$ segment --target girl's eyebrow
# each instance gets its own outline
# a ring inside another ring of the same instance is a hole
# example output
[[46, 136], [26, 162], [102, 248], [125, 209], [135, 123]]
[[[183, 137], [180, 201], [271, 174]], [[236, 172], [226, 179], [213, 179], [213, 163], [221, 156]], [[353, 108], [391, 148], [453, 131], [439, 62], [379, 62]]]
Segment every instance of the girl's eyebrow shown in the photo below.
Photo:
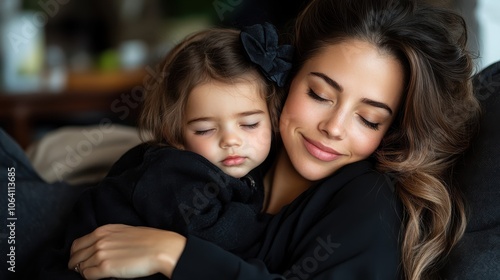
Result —
[[[343, 90], [343, 87], [338, 84], [338, 83], [326, 75], [326, 74], [318, 72], [311, 72], [310, 75], [315, 76], [320, 78], [336, 90], [340, 92], [344, 91]], [[366, 104], [375, 107], [385, 109], [392, 117], [393, 113], [393, 112], [391, 108], [386, 104], [381, 102], [366, 98], [363, 98], [361, 101]]]
[[257, 109], [255, 110], [247, 111], [236, 114], [239, 116], [246, 116], [258, 114], [264, 114], [264, 111]]
[[195, 118], [188, 121], [187, 123], [188, 125], [192, 123], [197, 122], [210, 121], [214, 119], [210, 117], [198, 117], [200, 118]]
[[[265, 112], [261, 110], [257, 109], [257, 110], [246, 111], [236, 114], [236, 117], [242, 117], [259, 114], [264, 114]], [[212, 121], [215, 119], [212, 117], [199, 117], [189, 120], [187, 123], [188, 125], [195, 122]]]

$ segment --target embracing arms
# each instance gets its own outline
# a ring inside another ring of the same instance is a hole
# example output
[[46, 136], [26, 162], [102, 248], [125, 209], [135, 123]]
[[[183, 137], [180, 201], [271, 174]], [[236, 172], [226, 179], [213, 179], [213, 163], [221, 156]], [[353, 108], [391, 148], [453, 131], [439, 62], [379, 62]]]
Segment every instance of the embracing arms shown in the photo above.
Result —
[[[372, 171], [352, 178], [342, 178], [337, 176], [308, 191], [274, 217], [266, 232], [261, 251], [256, 258], [245, 260], [211, 243], [193, 236], [187, 238], [166, 232], [157, 232], [150, 229], [116, 226], [123, 233], [108, 233], [126, 236], [121, 244], [125, 250], [139, 244], [144, 247], [152, 246], [151, 250], [144, 249], [144, 259], [157, 258], [152, 263], [155, 270], [175, 280], [192, 279], [237, 279], [241, 280], [258, 279], [359, 279], [399, 279], [398, 271], [400, 263], [398, 238], [401, 221], [401, 211], [399, 202], [391, 189], [391, 184], [387, 177]], [[116, 277], [132, 276], [134, 271], [127, 271], [133, 258], [133, 254], [122, 254], [123, 263], [118, 262], [100, 262], [106, 264], [99, 268], [103, 275], [112, 275]], [[87, 245], [89, 240], [97, 240], [101, 230], [94, 232], [78, 243]], [[92, 246], [93, 255], [108, 255], [96, 246]], [[71, 265], [79, 262], [78, 254], [73, 254]], [[155, 241], [148, 242], [141, 239], [151, 235]], [[348, 173], [364, 167], [358, 163]], [[140, 261], [133, 261], [140, 266]], [[120, 272], [126, 274], [112, 274]]]

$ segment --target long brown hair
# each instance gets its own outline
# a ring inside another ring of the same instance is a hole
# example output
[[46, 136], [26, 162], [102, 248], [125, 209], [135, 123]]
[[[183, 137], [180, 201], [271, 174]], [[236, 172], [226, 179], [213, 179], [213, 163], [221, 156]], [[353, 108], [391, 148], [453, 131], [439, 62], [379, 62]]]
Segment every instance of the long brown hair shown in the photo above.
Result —
[[405, 208], [405, 214], [401, 237], [402, 263], [402, 273], [405, 279], [428, 279], [436, 276], [437, 269], [451, 249], [462, 236], [466, 225], [464, 202], [450, 180], [451, 169], [458, 156], [467, 148], [479, 116], [479, 104], [473, 95], [471, 81], [473, 66], [471, 57], [466, 48], [466, 27], [462, 17], [451, 11], [429, 6], [420, 6], [412, 0], [313, 0], [297, 18], [295, 46], [296, 54], [294, 67], [297, 72], [305, 61], [313, 56], [323, 47], [353, 38], [367, 41], [397, 59], [405, 70], [405, 89], [399, 113], [374, 155], [377, 159], [377, 167], [380, 171], [392, 173], [396, 179], [396, 190]]
[[183, 127], [183, 115], [189, 94], [196, 86], [211, 80], [227, 83], [236, 83], [248, 79], [257, 82], [261, 94], [266, 100], [271, 119], [273, 130], [277, 132], [277, 124], [284, 92], [274, 84], [266, 79], [264, 75], [258, 70], [258, 66], [250, 61], [240, 40], [240, 31], [222, 28], [210, 28], [190, 35], [172, 49], [166, 56], [159, 66], [157, 77], [152, 77], [153, 82], [160, 81], [153, 86], [149, 86], [146, 93], [139, 121], [139, 126], [144, 139], [151, 138], [150, 143], [178, 147], [184, 143], [182, 135]]

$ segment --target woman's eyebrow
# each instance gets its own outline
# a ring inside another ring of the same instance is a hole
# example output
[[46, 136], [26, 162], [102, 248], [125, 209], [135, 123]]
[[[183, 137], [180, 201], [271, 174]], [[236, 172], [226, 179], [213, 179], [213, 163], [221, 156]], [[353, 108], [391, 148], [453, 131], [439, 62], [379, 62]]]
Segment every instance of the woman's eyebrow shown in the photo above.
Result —
[[343, 91], [343, 87], [341, 86], [335, 81], [323, 73], [317, 72], [312, 72], [309, 74], [320, 78], [323, 80], [332, 87], [338, 91], [341, 92]]
[[[320, 78], [326, 82], [329, 85], [338, 91], [341, 92], [343, 91], [343, 87], [341, 86], [335, 81], [323, 73], [317, 72], [312, 72], [309, 74]], [[379, 108], [385, 109], [392, 116], [393, 112], [391, 108], [386, 104], [381, 102], [365, 98], [363, 98], [362, 101], [363, 103]]]
[[365, 98], [363, 98], [362, 101], [363, 103], [376, 107], [384, 109], [392, 116], [393, 115], [393, 111], [392, 110], [387, 104], [380, 102]]

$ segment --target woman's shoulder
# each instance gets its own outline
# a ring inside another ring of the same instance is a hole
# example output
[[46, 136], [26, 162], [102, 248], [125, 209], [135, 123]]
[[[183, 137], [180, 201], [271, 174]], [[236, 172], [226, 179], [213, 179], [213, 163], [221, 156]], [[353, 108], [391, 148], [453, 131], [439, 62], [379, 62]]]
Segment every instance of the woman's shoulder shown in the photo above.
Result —
[[[322, 182], [318, 188], [316, 196], [326, 196], [329, 200], [323, 211], [325, 215], [336, 221], [340, 220], [349, 219], [356, 220], [360, 230], [370, 232], [378, 228], [382, 227], [386, 230], [395, 232], [399, 232], [401, 226], [403, 213], [403, 207], [400, 199], [395, 189], [395, 180], [387, 174], [375, 170], [373, 163], [369, 161], [363, 161], [350, 165], [337, 174]], [[340, 214], [346, 213], [344, 217]]]
[[350, 204], [356, 201], [359, 203], [370, 203], [371, 206], [377, 206], [384, 207], [388, 206], [392, 207], [399, 203], [399, 199], [395, 191], [395, 180], [388, 174], [377, 171], [374, 166], [373, 162], [366, 160], [347, 165], [335, 174], [318, 184], [318, 195], [324, 192], [331, 193], [331, 196], [335, 196], [337, 204]]
[[[321, 279], [352, 279], [355, 273], [361, 280], [361, 275], [377, 275], [382, 279], [396, 279], [400, 258], [399, 238], [401, 225], [401, 204], [395, 192], [390, 177], [375, 170], [373, 164], [368, 161], [360, 161], [344, 167], [333, 175], [315, 185], [275, 216], [268, 228], [268, 237], [264, 243], [262, 251], [267, 259], [285, 260], [286, 267], [300, 267], [308, 264], [308, 260], [320, 250], [326, 255], [317, 262], [318, 269], [310, 274], [310, 278]], [[270, 261], [269, 266], [272, 271], [280, 271], [283, 262], [274, 263]], [[283, 272], [288, 277], [301, 276], [293, 270]], [[284, 253], [279, 250], [280, 246], [287, 248]]]
[[[308, 221], [304, 230], [308, 231], [315, 226], [317, 230], [322, 230], [318, 222], [325, 219], [325, 230], [339, 231], [338, 226], [344, 224], [357, 228], [365, 226], [370, 230], [371, 225], [378, 222], [396, 229], [400, 229], [402, 213], [402, 205], [394, 188], [393, 180], [387, 175], [375, 170], [373, 164], [368, 161], [360, 161], [344, 167], [333, 175], [313, 186], [289, 205], [283, 208], [277, 216], [278, 220], [288, 220], [292, 219], [301, 220], [306, 216]], [[341, 231], [345, 231], [345, 227]]]

